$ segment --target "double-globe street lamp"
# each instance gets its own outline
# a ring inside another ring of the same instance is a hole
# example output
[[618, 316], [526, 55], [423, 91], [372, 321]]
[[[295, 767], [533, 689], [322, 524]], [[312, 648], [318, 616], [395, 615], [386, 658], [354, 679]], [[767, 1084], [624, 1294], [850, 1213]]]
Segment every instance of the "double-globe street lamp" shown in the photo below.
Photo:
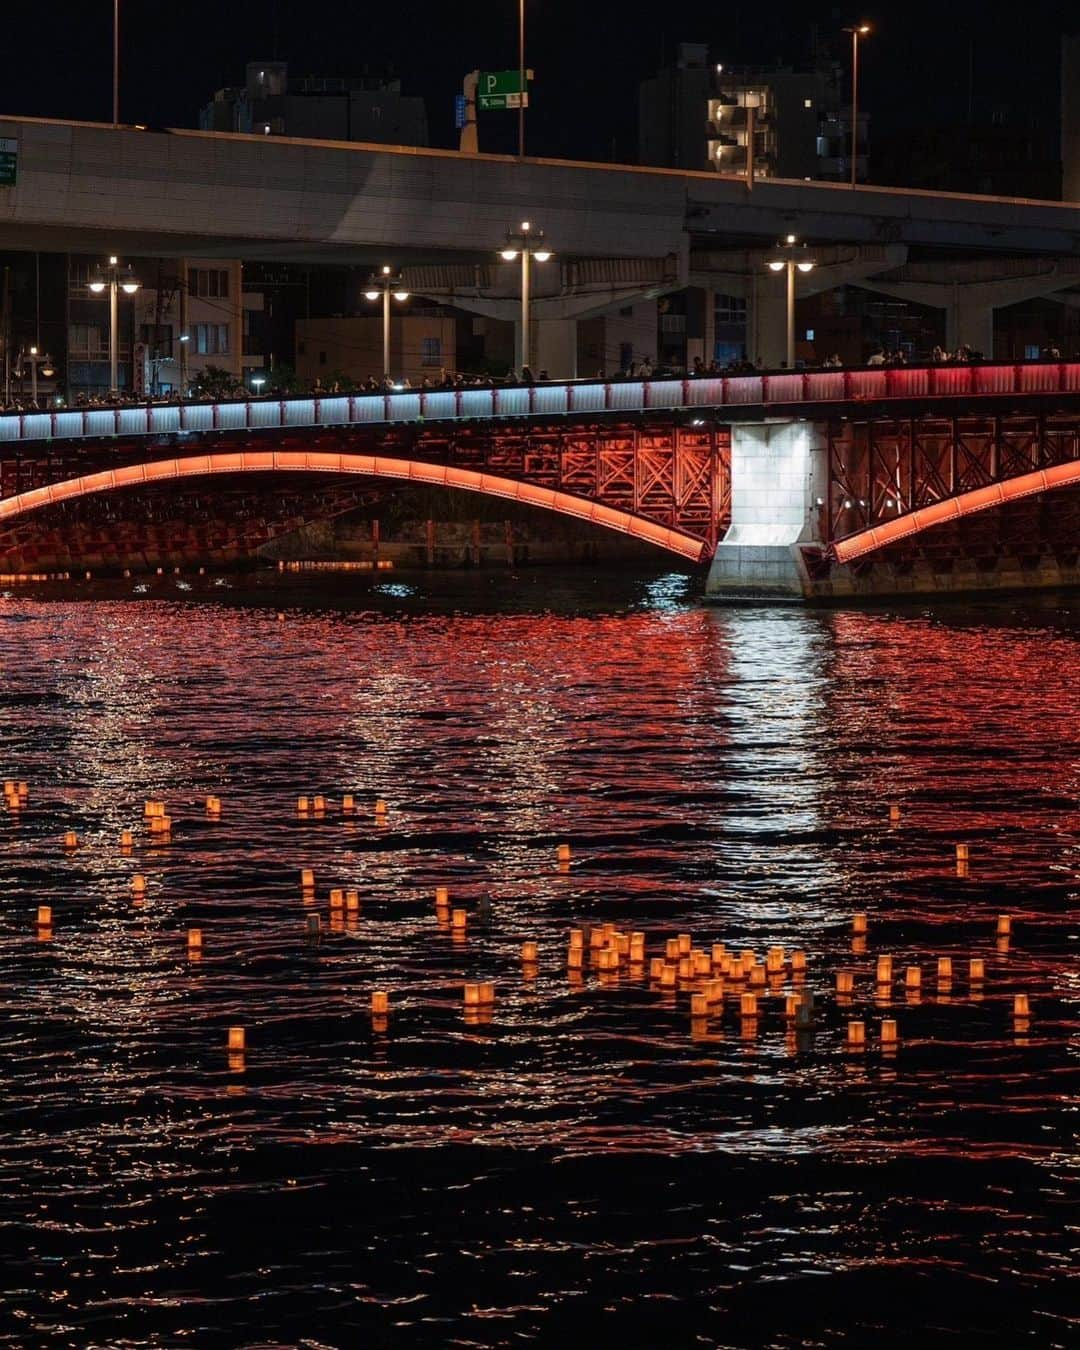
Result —
[[121, 268], [116, 255], [110, 255], [106, 269], [100, 269], [88, 286], [91, 292], [99, 295], [108, 289], [110, 306], [109, 353], [110, 370], [109, 387], [110, 397], [118, 396], [118, 374], [117, 369], [118, 347], [117, 331], [118, 327], [118, 295], [121, 290], [127, 295], [134, 295], [139, 289], [141, 284], [134, 276], [131, 265]]
[[379, 272], [370, 279], [368, 288], [364, 293], [366, 299], [373, 301], [382, 297], [383, 307], [383, 371], [384, 379], [390, 376], [390, 350], [391, 298], [402, 303], [409, 298], [409, 293], [403, 286], [403, 278], [399, 275], [395, 275], [389, 265], [384, 265]]
[[530, 365], [529, 313], [530, 299], [531, 269], [532, 259], [541, 264], [551, 259], [552, 251], [543, 244], [544, 234], [542, 230], [534, 230], [529, 221], [522, 221], [518, 232], [508, 229], [506, 237], [506, 245], [500, 252], [501, 259], [511, 262], [521, 258], [521, 366], [523, 370]]
[[773, 272], [787, 271], [786, 299], [786, 365], [789, 370], [794, 369], [795, 359], [795, 306], [796, 272], [809, 273], [815, 266], [815, 260], [807, 254], [805, 244], [799, 245], [794, 235], [788, 235], [782, 245], [778, 245], [776, 253], [765, 261], [767, 266]]
[[31, 399], [34, 407], [38, 407], [38, 387], [37, 383], [39, 371], [47, 379], [52, 377], [55, 373], [50, 356], [46, 354], [39, 354], [39, 349], [37, 345], [31, 345], [20, 353], [20, 372], [29, 364], [31, 376]]

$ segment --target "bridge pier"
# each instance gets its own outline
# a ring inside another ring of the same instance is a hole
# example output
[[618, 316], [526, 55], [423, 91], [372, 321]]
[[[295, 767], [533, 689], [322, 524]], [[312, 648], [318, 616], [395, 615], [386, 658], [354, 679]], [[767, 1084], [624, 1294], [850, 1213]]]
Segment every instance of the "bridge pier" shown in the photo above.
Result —
[[706, 585], [706, 598], [718, 603], [831, 602], [1047, 589], [1080, 586], [1080, 423], [1059, 411], [1046, 416], [968, 414], [962, 418], [766, 421], [730, 425], [731, 523], [715, 550]]
[[810, 583], [800, 546], [820, 541], [818, 500], [823, 501], [827, 490], [828, 446], [824, 425], [801, 421], [732, 425], [731, 430], [731, 524], [713, 556], [705, 592], [712, 601], [799, 601], [809, 596]]

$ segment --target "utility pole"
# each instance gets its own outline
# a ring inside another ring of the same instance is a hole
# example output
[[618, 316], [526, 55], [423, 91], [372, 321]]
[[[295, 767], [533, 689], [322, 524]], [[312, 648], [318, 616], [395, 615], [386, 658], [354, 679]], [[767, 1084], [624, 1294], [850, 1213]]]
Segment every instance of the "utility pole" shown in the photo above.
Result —
[[113, 7], [113, 121], [114, 128], [119, 126], [119, 0], [114, 0]]
[[10, 266], [5, 265], [3, 271], [2, 295], [0, 293], [0, 341], [3, 351], [3, 382], [5, 403], [10, 403], [11, 365], [10, 355], [11, 323], [10, 292]]
[[153, 335], [153, 344], [150, 363], [151, 385], [149, 393], [156, 397], [159, 392], [161, 353], [161, 334], [165, 304], [163, 285], [163, 260], [158, 257], [156, 284]]
[[526, 84], [525, 49], [525, 0], [519, 0], [519, 107], [518, 130], [518, 159], [524, 159], [525, 153], [525, 111], [527, 99]]

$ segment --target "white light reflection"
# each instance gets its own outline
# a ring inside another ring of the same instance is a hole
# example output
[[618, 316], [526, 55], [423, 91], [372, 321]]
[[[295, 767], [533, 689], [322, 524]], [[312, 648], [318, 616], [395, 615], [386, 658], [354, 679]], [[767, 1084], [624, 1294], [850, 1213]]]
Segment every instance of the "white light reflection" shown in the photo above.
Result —
[[132, 856], [121, 860], [117, 847], [121, 829], [140, 825], [141, 804], [150, 793], [184, 782], [187, 768], [160, 743], [160, 721], [165, 705], [160, 680], [146, 649], [146, 623], [140, 606], [117, 605], [104, 622], [97, 606], [75, 609], [63, 638], [69, 653], [56, 665], [55, 694], [63, 708], [67, 733], [64, 760], [69, 783], [68, 802], [85, 823], [79, 830], [87, 843], [72, 862], [73, 872], [59, 875], [63, 887], [74, 885], [80, 899], [96, 903], [86, 920], [66, 934], [65, 992], [74, 1016], [96, 1034], [111, 1034], [139, 1026], [176, 997], [157, 933], [166, 915], [160, 910], [143, 909], [151, 931], [134, 940], [126, 879], [141, 866]]
[[[814, 836], [827, 829], [831, 775], [821, 691], [827, 687], [826, 661], [830, 650], [830, 629], [813, 615], [794, 610], [750, 609], [713, 612], [714, 621], [722, 628], [728, 651], [726, 715], [729, 741], [716, 768], [715, 787], [735, 799], [721, 809], [718, 846], [725, 895], [731, 897], [742, 915], [750, 907], [763, 928], [778, 919], [792, 917], [791, 897], [816, 903], [820, 894], [841, 884], [842, 873], [833, 860], [835, 850]], [[785, 877], [785, 899], [774, 897], [775, 876]], [[805, 908], [800, 908], [800, 919], [809, 917]]]
[[686, 573], [673, 572], [657, 578], [648, 583], [645, 588], [644, 608], [661, 611], [681, 611], [688, 608], [691, 579]]

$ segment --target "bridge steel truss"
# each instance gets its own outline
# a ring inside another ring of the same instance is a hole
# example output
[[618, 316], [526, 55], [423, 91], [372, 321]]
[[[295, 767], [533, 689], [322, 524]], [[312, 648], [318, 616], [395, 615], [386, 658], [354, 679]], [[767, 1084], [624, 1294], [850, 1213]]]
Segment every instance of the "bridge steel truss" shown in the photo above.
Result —
[[1071, 466], [1080, 466], [1080, 414], [1027, 414], [884, 417], [830, 422], [828, 430], [828, 490], [822, 510], [821, 534], [837, 560], [846, 561], [937, 523], [1073, 480]]
[[[311, 467], [327, 468], [333, 456], [354, 457], [352, 471], [363, 473], [355, 458], [367, 455], [380, 476], [449, 487], [467, 485], [483, 492], [483, 482], [521, 488], [517, 500], [544, 506], [555, 496], [554, 509], [589, 504], [684, 535], [682, 553], [708, 559], [731, 520], [730, 429], [710, 422], [695, 426], [655, 416], [647, 421], [539, 420], [445, 422], [262, 431], [185, 437], [129, 438], [0, 445], [0, 516], [11, 522], [32, 520], [36, 507], [54, 505], [48, 488], [57, 488], [56, 505], [102, 489], [94, 475], [111, 474], [117, 486], [126, 482], [137, 488], [137, 467], [201, 456], [220, 465], [213, 472], [276, 471], [269, 452], [307, 456]], [[585, 517], [587, 510], [570, 509], [567, 513]], [[391, 466], [399, 465], [410, 472], [397, 474]], [[132, 488], [113, 493], [117, 500]]]

